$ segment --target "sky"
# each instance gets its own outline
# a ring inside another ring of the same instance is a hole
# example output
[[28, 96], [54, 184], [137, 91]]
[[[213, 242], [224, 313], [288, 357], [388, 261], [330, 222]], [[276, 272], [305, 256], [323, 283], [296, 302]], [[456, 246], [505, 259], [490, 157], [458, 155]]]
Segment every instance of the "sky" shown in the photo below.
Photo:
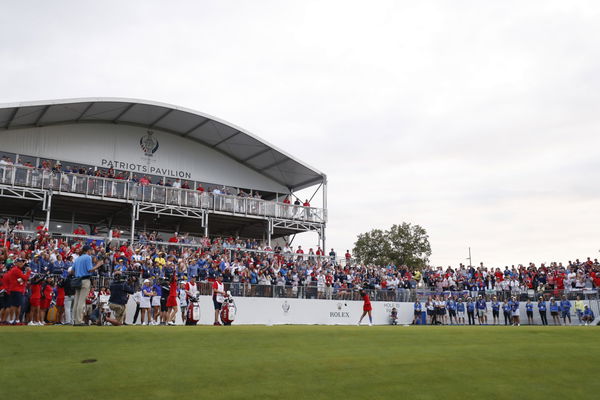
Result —
[[[474, 262], [493, 266], [599, 257], [600, 243], [600, 1], [587, 1], [355, 1], [76, 1], [6, 1], [0, 8], [0, 102], [83, 97], [126, 97], [160, 101], [205, 112], [244, 128], [328, 175], [328, 217], [327, 244], [340, 254], [351, 248], [359, 233], [404, 222], [422, 225], [430, 236], [433, 265], [455, 265], [466, 260], [470, 246]], [[313, 248], [317, 243], [316, 234], [303, 234], [294, 243]]]

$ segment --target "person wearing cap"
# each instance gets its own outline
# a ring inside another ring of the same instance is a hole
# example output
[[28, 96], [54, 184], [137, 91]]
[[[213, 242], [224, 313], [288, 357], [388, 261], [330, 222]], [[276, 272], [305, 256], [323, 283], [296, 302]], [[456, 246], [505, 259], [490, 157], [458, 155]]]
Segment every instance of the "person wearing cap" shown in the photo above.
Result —
[[140, 303], [141, 315], [141, 325], [145, 325], [152, 324], [151, 311], [150, 313], [151, 305], [151, 300], [155, 293], [152, 285], [150, 279], [145, 279], [142, 286], [141, 293]]
[[76, 291], [71, 285], [71, 280], [74, 276], [74, 270], [72, 266], [67, 268], [67, 276], [64, 282], [64, 295], [65, 293], [64, 302], [64, 323], [67, 325], [71, 325], [73, 322], [73, 305]]
[[553, 297], [551, 297], [549, 306], [551, 315], [552, 316], [554, 325], [561, 325], [559, 316], [560, 306]]
[[83, 319], [85, 309], [86, 299], [89, 294], [91, 286], [91, 274], [103, 265], [103, 259], [97, 260], [95, 265], [93, 265], [92, 255], [93, 251], [91, 247], [85, 244], [82, 249], [81, 254], [76, 260], [74, 264], [75, 278], [81, 280], [81, 287], [76, 290], [73, 309], [74, 317], [74, 325], [80, 326], [85, 325]]
[[561, 311], [561, 315], [563, 319], [564, 325], [567, 325], [567, 318], [569, 321], [569, 325], [572, 323], [570, 313], [571, 306], [571, 302], [569, 301], [565, 295], [563, 295], [560, 304]]
[[594, 318], [594, 314], [590, 307], [587, 305], [585, 305], [582, 317], [582, 321], [584, 321], [586, 326], [587, 326], [593, 322], [595, 317]]
[[218, 274], [215, 281], [212, 284], [212, 293], [213, 301], [215, 316], [213, 325], [221, 325], [219, 318], [220, 310], [221, 310], [224, 299], [225, 292], [223, 282], [223, 278], [221, 274]]
[[23, 297], [26, 289], [26, 285], [29, 279], [31, 272], [30, 266], [25, 266], [25, 260], [21, 258], [17, 258], [14, 262], [14, 265], [8, 273], [9, 275], [8, 280], [9, 296], [10, 306], [7, 317], [7, 322], [15, 325], [20, 324], [19, 317], [21, 313], [21, 308], [23, 301]]
[[114, 278], [110, 286], [110, 296], [108, 305], [112, 313], [112, 318], [106, 320], [113, 325], [123, 325], [125, 318], [125, 310], [129, 295], [134, 293], [134, 289], [124, 280], [120, 279], [122, 275], [121, 271], [114, 271]]
[[548, 325], [547, 316], [547, 305], [542, 296], [540, 296], [538, 300], [538, 309], [542, 323], [542, 325]]
[[511, 320], [511, 312], [512, 308], [507, 299], [505, 299], [502, 305], [504, 321], [504, 324], [505, 326], [509, 325], [509, 324]]

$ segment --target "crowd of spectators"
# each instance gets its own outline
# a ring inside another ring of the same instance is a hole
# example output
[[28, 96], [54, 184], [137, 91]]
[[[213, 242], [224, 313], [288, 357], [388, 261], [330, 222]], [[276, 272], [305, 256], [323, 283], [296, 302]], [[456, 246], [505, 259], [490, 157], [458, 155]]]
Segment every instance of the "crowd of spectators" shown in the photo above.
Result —
[[[477, 267], [461, 265], [455, 268], [427, 267], [419, 270], [403, 266], [389, 265], [383, 266], [367, 265], [356, 262], [348, 250], [342, 258], [332, 249], [326, 254], [320, 247], [310, 248], [305, 252], [301, 245], [293, 247], [287, 244], [270, 246], [258, 240], [229, 237], [195, 238], [185, 234], [174, 233], [166, 237], [157, 232], [139, 232], [133, 244], [121, 238], [120, 231], [115, 229], [103, 239], [88, 237], [91, 232], [78, 225], [71, 235], [51, 235], [43, 222], [38, 224], [33, 234], [25, 230], [20, 220], [11, 226], [7, 221], [0, 228], [0, 274], [5, 275], [19, 260], [29, 268], [31, 276], [51, 276], [52, 280], [44, 283], [52, 286], [52, 295], [55, 300], [59, 295], [59, 282], [67, 277], [83, 247], [89, 245], [94, 261], [100, 264], [94, 274], [94, 285], [108, 287], [115, 272], [135, 278], [138, 285], [145, 280], [156, 281], [167, 276], [176, 276], [181, 283], [193, 279], [210, 290], [210, 283], [220, 276], [234, 295], [338, 299], [358, 299], [357, 289], [373, 290], [373, 299], [393, 301], [413, 301], [418, 288], [422, 295], [451, 293], [475, 296], [482, 295], [490, 298], [493, 293], [503, 299], [524, 295], [531, 297], [540, 293], [555, 297], [568, 292], [578, 293], [586, 289], [600, 288], [600, 265], [597, 260], [571, 261], [564, 265], [560, 263], [519, 265], [500, 268], [489, 268], [481, 264]], [[26, 296], [31, 293], [31, 284], [22, 287]], [[8, 290], [8, 283], [3, 283], [3, 290]]]

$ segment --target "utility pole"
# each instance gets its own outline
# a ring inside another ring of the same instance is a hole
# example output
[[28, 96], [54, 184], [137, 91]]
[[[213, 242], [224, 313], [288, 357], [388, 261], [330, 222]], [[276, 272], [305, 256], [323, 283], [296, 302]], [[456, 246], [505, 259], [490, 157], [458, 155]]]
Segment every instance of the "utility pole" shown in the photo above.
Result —
[[471, 253], [471, 249], [469, 246], [468, 250], [469, 254], [468, 261], [469, 259], [469, 267], [472, 267], [472, 260]]

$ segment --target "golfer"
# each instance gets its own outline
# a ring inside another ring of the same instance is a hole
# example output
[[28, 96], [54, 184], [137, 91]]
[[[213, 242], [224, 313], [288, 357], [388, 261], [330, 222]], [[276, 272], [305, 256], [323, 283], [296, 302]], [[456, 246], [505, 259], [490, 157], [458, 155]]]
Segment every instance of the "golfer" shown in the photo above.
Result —
[[363, 312], [358, 322], [359, 327], [361, 323], [363, 318], [368, 314], [369, 318], [369, 326], [372, 326], [372, 308], [369, 296], [368, 295], [364, 290], [360, 290], [360, 295], [363, 299]]

